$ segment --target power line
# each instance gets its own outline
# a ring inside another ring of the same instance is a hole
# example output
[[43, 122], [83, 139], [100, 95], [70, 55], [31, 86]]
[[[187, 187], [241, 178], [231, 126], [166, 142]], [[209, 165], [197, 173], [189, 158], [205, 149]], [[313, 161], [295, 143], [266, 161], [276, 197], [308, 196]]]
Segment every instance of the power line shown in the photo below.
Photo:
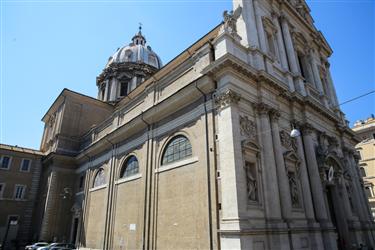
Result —
[[344, 103], [338, 104], [338, 105], [333, 108], [335, 108], [340, 106], [351, 102], [366, 96], [371, 94], [375, 93], [375, 90], [373, 90], [369, 92], [356, 97], [343, 102]]

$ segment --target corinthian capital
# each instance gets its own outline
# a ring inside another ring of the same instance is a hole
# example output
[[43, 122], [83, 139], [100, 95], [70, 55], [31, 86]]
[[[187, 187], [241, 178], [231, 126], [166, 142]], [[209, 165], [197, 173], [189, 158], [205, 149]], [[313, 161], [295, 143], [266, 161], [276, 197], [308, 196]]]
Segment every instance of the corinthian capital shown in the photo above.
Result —
[[301, 125], [301, 130], [303, 134], [307, 135], [312, 134], [313, 130], [314, 132], [314, 128], [311, 124], [307, 123], [303, 123], [305, 124]]
[[277, 122], [279, 119], [281, 115], [281, 114], [278, 110], [274, 109], [272, 109], [271, 108], [270, 113], [271, 120]]
[[255, 108], [259, 115], [265, 115], [269, 114], [269, 112], [273, 109], [270, 106], [264, 103], [257, 103], [259, 104], [255, 104]]
[[215, 104], [220, 108], [228, 106], [233, 104], [237, 104], [240, 101], [241, 97], [239, 94], [229, 89], [215, 96]]

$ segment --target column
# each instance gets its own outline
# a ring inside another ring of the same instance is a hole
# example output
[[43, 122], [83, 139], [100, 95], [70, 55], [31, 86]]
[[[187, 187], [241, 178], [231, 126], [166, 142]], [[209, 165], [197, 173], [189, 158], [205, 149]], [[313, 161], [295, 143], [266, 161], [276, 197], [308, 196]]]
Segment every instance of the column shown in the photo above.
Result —
[[[288, 58], [288, 59], [291, 71], [294, 75], [295, 76], [300, 76], [300, 71], [298, 65], [298, 63], [291, 36], [287, 19], [283, 16], [281, 18], [282, 29]], [[296, 89], [303, 95], [305, 96], [306, 95], [306, 91], [304, 87], [304, 83], [300, 77], [297, 77], [294, 82], [294, 86], [290, 86], [290, 90], [293, 91]]]
[[113, 78], [112, 77], [111, 84], [110, 97], [110, 101], [115, 101], [117, 96], [117, 81]]
[[331, 90], [331, 101], [334, 106], [334, 107], [339, 108], [337, 107], [339, 104], [336, 92], [332, 78], [330, 71], [330, 68], [328, 63], [326, 64], [328, 64], [326, 69], [327, 71], [327, 76], [328, 84]]
[[281, 220], [281, 212], [279, 191], [278, 188], [279, 188], [276, 171], [275, 156], [273, 146], [272, 134], [271, 129], [269, 115], [270, 108], [265, 104], [260, 103], [257, 107], [261, 128], [261, 135], [262, 155], [261, 157], [263, 161], [263, 181], [265, 206], [266, 216], [267, 220]]
[[105, 82], [105, 88], [104, 97], [103, 101], [108, 101], [109, 95], [108, 96], [109, 86], [109, 82], [107, 79]]
[[316, 60], [312, 50], [310, 50], [310, 60], [312, 68], [314, 78], [315, 82], [315, 85], [318, 90], [320, 94], [324, 94], [324, 91], [322, 83], [320, 76], [320, 74]]
[[273, 144], [275, 152], [276, 166], [278, 181], [278, 187], [280, 192], [281, 206], [282, 215], [285, 220], [289, 221], [291, 218], [291, 212], [292, 208], [289, 182], [286, 170], [280, 137], [280, 133], [279, 129], [278, 120], [280, 116], [280, 113], [274, 110], [271, 114], [271, 122], [272, 132]]
[[348, 165], [349, 171], [352, 177], [352, 182], [354, 191], [354, 195], [356, 200], [355, 202], [357, 206], [356, 209], [357, 210], [360, 221], [364, 222], [368, 220], [368, 209], [365, 207], [367, 203], [367, 199], [363, 197], [363, 193], [364, 193], [361, 186], [360, 185], [359, 180], [360, 178], [355, 168], [357, 167], [353, 156], [353, 151], [351, 150], [346, 150], [345, 157], [348, 163]]
[[259, 48], [259, 44], [257, 28], [256, 25], [253, 0], [241, 0], [237, 1], [233, 1], [233, 8], [235, 11], [238, 7], [242, 7], [242, 13], [240, 17], [237, 22], [237, 29], [238, 33], [242, 38], [241, 43], [246, 47], [252, 47]]
[[306, 152], [306, 157], [308, 172], [310, 179], [314, 204], [315, 206], [316, 218], [320, 221], [328, 221], [328, 215], [325, 202], [324, 200], [322, 184], [319, 172], [314, 145], [312, 137], [312, 129], [309, 124], [304, 126], [303, 131], [303, 141]]
[[251, 49], [251, 53], [253, 61], [253, 65], [252, 66], [260, 70], [265, 70], [265, 65], [263, 59], [262, 53], [260, 51], [259, 31], [257, 25], [255, 5], [256, 0], [240, 0], [238, 1], [233, 1], [233, 8], [235, 11], [238, 7], [242, 7], [242, 13], [240, 17], [237, 21], [237, 32], [242, 39], [241, 41], [242, 45], [246, 47]]
[[300, 170], [302, 186], [303, 199], [304, 203], [306, 219], [311, 222], [315, 221], [314, 209], [312, 201], [310, 186], [310, 183], [307, 171], [306, 161], [301, 137], [300, 136], [296, 138], [297, 142], [297, 150], [301, 161], [300, 166]]
[[255, 17], [256, 21], [256, 25], [258, 32], [259, 41], [261, 50], [263, 53], [267, 53], [267, 46], [266, 42], [265, 33], [262, 20], [262, 17], [259, 12], [260, 12], [259, 4], [257, 0], [254, 0]]
[[282, 28], [285, 44], [286, 49], [289, 63], [291, 71], [294, 74], [299, 74], [299, 70], [296, 56], [292, 40], [287, 19], [283, 16], [281, 18], [281, 22]]
[[287, 61], [287, 57], [285, 49], [284, 42], [282, 36], [280, 24], [278, 17], [277, 17], [275, 13], [272, 17], [273, 17], [273, 20], [276, 25], [277, 33], [277, 39], [280, 56], [281, 63], [283, 70], [288, 71], [289, 69], [288, 63]]
[[[316, 217], [320, 224], [322, 229], [331, 228], [333, 227], [328, 218], [328, 211], [326, 207], [324, 194], [319, 172], [312, 135], [313, 128], [309, 124], [305, 124], [303, 128], [302, 135], [305, 152], [308, 171], [310, 181], [311, 185], [313, 199]], [[326, 249], [337, 249], [337, 245], [335, 235], [333, 232], [322, 232], [323, 239], [324, 245]]]
[[345, 178], [343, 176], [342, 179], [342, 184], [340, 186], [342, 193], [342, 195], [344, 203], [345, 211], [347, 219], [351, 221], [353, 220], [353, 216], [351, 207], [349, 199], [349, 197], [346, 186]]

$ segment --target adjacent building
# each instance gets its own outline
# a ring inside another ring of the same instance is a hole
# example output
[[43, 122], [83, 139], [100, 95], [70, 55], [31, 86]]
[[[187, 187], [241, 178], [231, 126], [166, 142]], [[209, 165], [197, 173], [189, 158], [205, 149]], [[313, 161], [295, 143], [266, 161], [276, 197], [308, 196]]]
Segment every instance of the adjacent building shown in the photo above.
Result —
[[373, 115], [371, 117], [365, 120], [357, 121], [352, 128], [361, 140], [360, 144], [357, 144], [356, 149], [358, 153], [359, 159], [359, 167], [360, 173], [363, 179], [363, 183], [371, 208], [372, 216], [375, 217], [375, 188], [374, 190], [375, 182], [375, 119]]
[[23, 245], [32, 239], [37, 239], [37, 234], [33, 227], [36, 222], [34, 220], [35, 209], [37, 202], [37, 196], [42, 168], [41, 159], [43, 155], [40, 151], [16, 146], [12, 146], [0, 144], [0, 244], [5, 244], [8, 249], [17, 245]]
[[83, 249], [286, 249], [350, 249], [364, 245], [374, 247], [374, 225], [360, 176], [355, 145], [359, 142], [339, 108], [328, 59], [333, 52], [321, 32], [315, 28], [306, 1], [236, 0], [233, 4], [233, 12], [224, 11], [224, 21], [213, 29], [170, 62], [163, 66], [159, 56], [151, 48], [141, 30], [125, 45], [111, 56], [97, 80], [98, 95], [96, 99], [64, 88], [42, 119], [45, 125], [41, 146], [43, 157], [39, 197], [36, 216], [38, 223], [33, 227], [40, 240], [72, 241]]

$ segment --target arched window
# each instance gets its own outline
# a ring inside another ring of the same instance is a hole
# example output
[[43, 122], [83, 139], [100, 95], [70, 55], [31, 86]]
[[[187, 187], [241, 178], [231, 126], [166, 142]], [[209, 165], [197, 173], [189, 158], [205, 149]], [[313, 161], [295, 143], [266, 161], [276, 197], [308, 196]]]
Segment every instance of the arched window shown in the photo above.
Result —
[[139, 171], [139, 166], [137, 158], [134, 156], [130, 156], [124, 163], [121, 170], [120, 177], [120, 178], [124, 178], [138, 173]]
[[189, 141], [185, 136], [179, 135], [178, 135], [171, 140], [164, 151], [162, 159], [162, 165], [168, 164], [188, 157], [192, 155], [192, 149], [191, 145]]
[[105, 179], [105, 174], [104, 169], [100, 168], [102, 169], [99, 169], [95, 176], [94, 180], [93, 187], [97, 187], [105, 184], [106, 180]]

